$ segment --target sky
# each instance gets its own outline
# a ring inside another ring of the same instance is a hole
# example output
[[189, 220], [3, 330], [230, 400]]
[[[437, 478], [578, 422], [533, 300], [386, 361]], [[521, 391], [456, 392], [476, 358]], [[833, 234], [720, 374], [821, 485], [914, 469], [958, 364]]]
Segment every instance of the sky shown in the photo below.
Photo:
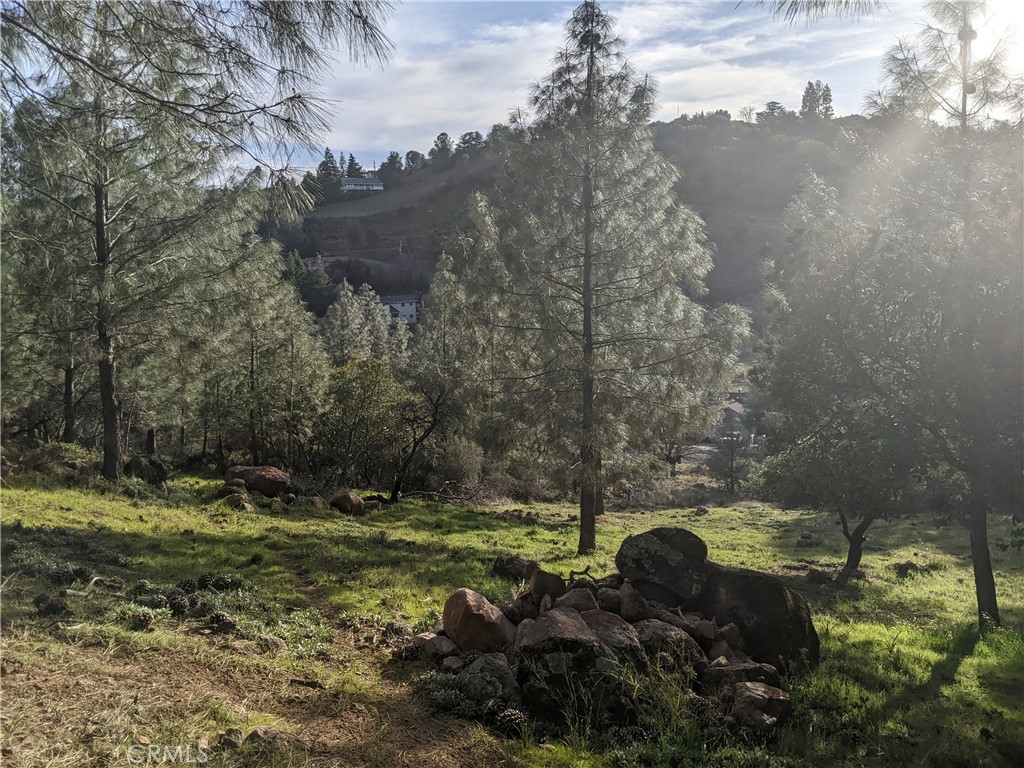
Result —
[[[506, 121], [512, 109], [526, 106], [529, 87], [550, 72], [552, 58], [564, 42], [564, 24], [579, 2], [502, 0], [466, 0], [451, 2], [408, 0], [398, 5], [384, 30], [395, 46], [391, 60], [382, 67], [361, 67], [341, 57], [321, 89], [337, 110], [327, 143], [334, 153], [352, 153], [365, 168], [380, 164], [392, 149], [403, 155], [412, 148], [426, 154], [438, 133], [445, 131], [455, 140], [463, 133], [476, 130], [486, 135], [493, 124]], [[659, 85], [660, 120], [669, 121], [681, 114], [725, 108], [738, 120], [740, 109], [774, 100], [797, 111], [806, 82], [820, 79], [831, 86], [837, 116], [861, 112], [866, 94], [877, 87], [880, 58], [899, 37], [912, 36], [927, 19], [922, 1], [888, 0], [886, 8], [861, 19], [837, 18], [792, 25], [773, 19], [769, 10], [748, 0], [675, 1], [635, 0], [601, 4], [617, 21], [616, 29], [627, 44], [626, 52], [635, 70], [655, 77]], [[980, 30], [979, 45], [989, 37], [1024, 30], [1024, 0], [994, 0], [989, 24]], [[1022, 46], [1010, 60], [1020, 70]], [[307, 160], [314, 167], [322, 156]]]

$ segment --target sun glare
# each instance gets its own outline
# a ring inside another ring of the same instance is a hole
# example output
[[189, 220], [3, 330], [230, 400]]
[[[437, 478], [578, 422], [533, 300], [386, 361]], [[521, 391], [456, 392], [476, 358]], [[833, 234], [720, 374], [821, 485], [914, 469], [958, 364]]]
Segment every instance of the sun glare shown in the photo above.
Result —
[[1024, 4], [1019, 0], [991, 0], [987, 3], [983, 19], [978, 22], [978, 53], [987, 55], [1001, 40], [1006, 49], [1007, 63], [1010, 70], [1016, 74], [1024, 74], [1024, 22]]

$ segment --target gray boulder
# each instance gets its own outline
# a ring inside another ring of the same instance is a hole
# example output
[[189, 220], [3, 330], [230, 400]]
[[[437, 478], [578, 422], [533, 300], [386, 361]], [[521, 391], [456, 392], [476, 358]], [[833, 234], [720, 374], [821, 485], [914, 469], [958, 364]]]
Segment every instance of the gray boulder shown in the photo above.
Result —
[[619, 548], [615, 561], [618, 571], [648, 598], [670, 605], [675, 604], [687, 607], [701, 595], [705, 581], [705, 565], [707, 557], [707, 547], [701, 538], [684, 528], [656, 528], [646, 532], [627, 537]]

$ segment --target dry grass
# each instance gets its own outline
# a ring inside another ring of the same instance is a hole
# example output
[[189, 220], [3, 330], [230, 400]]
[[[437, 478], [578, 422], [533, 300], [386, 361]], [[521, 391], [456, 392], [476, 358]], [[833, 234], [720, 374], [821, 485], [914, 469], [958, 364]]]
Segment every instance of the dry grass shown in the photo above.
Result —
[[[380, 657], [363, 654], [362, 680], [353, 681], [323, 665], [310, 665], [302, 679], [321, 681], [322, 689], [294, 684], [295, 673], [236, 643], [224, 640], [195, 640], [174, 648], [109, 644], [67, 643], [40, 637], [38, 631], [14, 627], [5, 632], [2, 645], [5, 673], [3, 680], [3, 764], [12, 768], [96, 768], [129, 764], [127, 750], [134, 743], [191, 747], [194, 756], [227, 728], [267, 725], [298, 735], [307, 749], [279, 751], [259, 756], [257, 765], [387, 768], [427, 764], [447, 768], [502, 764], [502, 754], [497, 741], [473, 724], [434, 716], [412, 697], [410, 686], [382, 678]], [[235, 751], [211, 752], [208, 766], [235, 766], [250, 763], [254, 755]], [[350, 633], [338, 632], [339, 655], [357, 653]]]

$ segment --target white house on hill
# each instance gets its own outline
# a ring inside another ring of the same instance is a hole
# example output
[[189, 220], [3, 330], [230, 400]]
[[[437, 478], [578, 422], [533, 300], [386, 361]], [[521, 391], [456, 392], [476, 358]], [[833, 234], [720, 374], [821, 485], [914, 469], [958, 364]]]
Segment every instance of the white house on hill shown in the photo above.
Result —
[[340, 188], [342, 192], [380, 192], [384, 191], [384, 183], [375, 177], [368, 176], [365, 178], [359, 178], [355, 177], [351, 178], [347, 177], [342, 178], [340, 182]]
[[403, 295], [389, 295], [380, 297], [381, 301], [391, 314], [392, 324], [404, 319], [410, 326], [418, 323], [420, 307], [422, 299], [422, 294], [405, 294]]

